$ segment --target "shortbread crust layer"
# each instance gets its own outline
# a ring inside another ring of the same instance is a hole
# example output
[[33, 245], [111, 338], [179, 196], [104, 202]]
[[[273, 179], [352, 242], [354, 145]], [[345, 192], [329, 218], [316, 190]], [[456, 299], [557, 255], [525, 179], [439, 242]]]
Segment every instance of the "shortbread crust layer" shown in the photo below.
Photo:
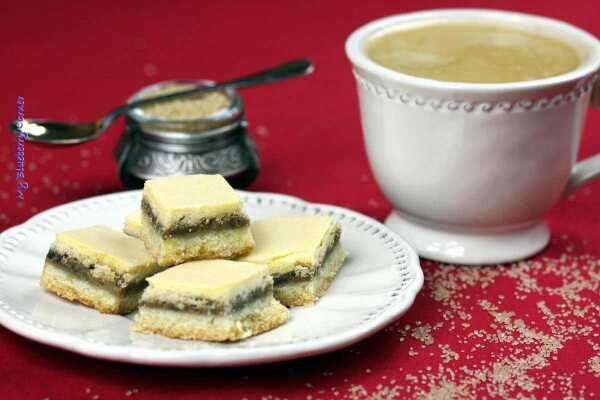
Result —
[[145, 278], [161, 270], [144, 248], [143, 242], [122, 233], [103, 226], [92, 227], [59, 233], [48, 251], [40, 284], [50, 291], [64, 298], [90, 306], [107, 313], [127, 313], [134, 310], [143, 290], [147, 285]]
[[136, 309], [143, 290], [146, 285], [145, 281], [141, 281], [138, 285], [131, 285], [125, 290], [117, 290], [109, 285], [103, 285], [93, 281], [82, 275], [74, 273], [63, 267], [57, 265], [50, 261], [46, 261], [40, 284], [49, 291], [67, 300], [77, 302], [97, 310], [104, 313], [117, 314], [128, 314]]
[[183, 264], [169, 269], [149, 279], [150, 286], [145, 290], [140, 303], [140, 311], [136, 318], [134, 330], [179, 338], [218, 341], [236, 341], [273, 328], [283, 323], [289, 318], [287, 309], [277, 302], [273, 297], [273, 279], [268, 273], [268, 266], [223, 260], [206, 260]]
[[347, 254], [339, 242], [332, 249], [314, 275], [309, 278], [298, 278], [275, 281], [274, 294], [275, 298], [283, 304], [289, 307], [293, 307], [314, 304], [317, 300], [323, 296], [333, 281], [347, 257]]
[[231, 314], [214, 315], [210, 314], [203, 314], [195, 311], [150, 307], [142, 306], [133, 326], [134, 331], [159, 334], [168, 337], [195, 340], [216, 341], [222, 342], [227, 341], [236, 341], [250, 337], [275, 328], [287, 322], [289, 318], [289, 311], [271, 296], [259, 301], [252, 302], [241, 310]]
[[272, 273], [273, 278], [276, 285], [282, 283], [293, 281], [300, 282], [310, 280], [315, 277], [324, 264], [326, 263], [328, 258], [340, 241], [341, 231], [336, 229], [325, 248], [325, 250], [318, 262], [314, 264], [304, 265], [296, 265], [288, 272], [282, 274], [276, 273]]
[[246, 254], [254, 248], [254, 242], [249, 225], [237, 228], [208, 230], [201, 232], [179, 234], [166, 238], [155, 230], [150, 219], [146, 214], [142, 212], [142, 238], [146, 247], [161, 266], [170, 266], [183, 263], [187, 261], [203, 259], [232, 259]]
[[338, 241], [325, 258], [322, 264], [315, 270], [315, 274], [310, 277], [304, 278], [299, 276], [295, 276], [291, 279], [279, 280], [275, 279], [274, 292], [274, 297], [283, 304], [288, 307], [309, 305], [314, 303], [325, 294], [344, 262], [347, 256], [346, 252]]

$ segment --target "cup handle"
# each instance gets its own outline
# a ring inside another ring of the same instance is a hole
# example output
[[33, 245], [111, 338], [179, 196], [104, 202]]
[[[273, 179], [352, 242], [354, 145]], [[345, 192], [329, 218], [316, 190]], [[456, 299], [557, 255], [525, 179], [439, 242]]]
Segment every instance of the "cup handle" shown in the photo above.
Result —
[[[600, 154], [597, 154], [579, 162], [574, 165], [568, 182], [566, 187], [565, 194], [569, 194], [579, 187], [590, 182], [596, 178], [600, 177]], [[596, 81], [591, 96], [590, 104], [600, 110], [600, 79], [596, 79]]]

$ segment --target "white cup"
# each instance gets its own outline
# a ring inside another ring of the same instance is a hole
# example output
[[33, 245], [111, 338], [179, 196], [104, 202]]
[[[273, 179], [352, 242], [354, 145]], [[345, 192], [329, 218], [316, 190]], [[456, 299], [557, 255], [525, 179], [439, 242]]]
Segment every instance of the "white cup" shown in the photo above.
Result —
[[[600, 155], [575, 163], [589, 99], [600, 106], [600, 89], [595, 84], [600, 66], [600, 42], [593, 36], [573, 26], [556, 20], [518, 13], [478, 9], [447, 9], [412, 13], [388, 17], [368, 23], [351, 34], [346, 43], [346, 52], [352, 64], [357, 83], [361, 119], [368, 156], [375, 176], [381, 188], [395, 209], [385, 221], [389, 227], [405, 237], [423, 257], [446, 262], [469, 264], [489, 264], [513, 261], [531, 256], [542, 249], [549, 241], [549, 231], [542, 219], [543, 214], [574, 189], [600, 175]], [[365, 45], [372, 37], [400, 27], [416, 26], [434, 21], [488, 23], [513, 27], [554, 37], [572, 45], [583, 60], [577, 69], [558, 76], [523, 82], [489, 84], [445, 82], [411, 76], [388, 69], [369, 59], [364, 52]]]

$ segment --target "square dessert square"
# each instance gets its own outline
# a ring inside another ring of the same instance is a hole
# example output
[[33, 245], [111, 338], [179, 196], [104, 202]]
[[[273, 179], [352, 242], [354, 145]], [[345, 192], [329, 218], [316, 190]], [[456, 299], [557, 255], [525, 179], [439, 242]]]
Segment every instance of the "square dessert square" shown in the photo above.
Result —
[[147, 284], [145, 278], [163, 269], [154, 260], [146, 250], [141, 241], [107, 227], [98, 225], [87, 228], [67, 231], [58, 233], [47, 254], [41, 280], [41, 286], [53, 293], [68, 300], [75, 301], [105, 313], [126, 314], [136, 309], [143, 290]]
[[131, 213], [126, 217], [123, 229], [123, 232], [130, 236], [137, 238], [141, 238], [142, 222], [142, 212], [140, 208]]
[[189, 262], [170, 268], [148, 279], [149, 285], [145, 291], [140, 302], [140, 310], [136, 317], [133, 329], [140, 332], [153, 333], [175, 338], [215, 341], [237, 341], [274, 328], [286, 322], [289, 318], [289, 311], [273, 298], [273, 281], [268, 272], [268, 266], [225, 260], [203, 260]]
[[221, 175], [190, 175], [155, 179], [145, 182], [142, 203], [142, 224], [141, 237], [150, 253], [155, 257], [160, 265], [169, 266], [193, 260], [222, 258], [227, 259], [236, 257], [247, 253], [255, 246], [250, 229], [250, 221], [243, 208], [241, 199]]
[[321, 216], [309, 216], [305, 217], [279, 217], [266, 219], [254, 222], [251, 227], [256, 246], [253, 251], [238, 260], [268, 265], [274, 280], [274, 294], [276, 299], [287, 306], [300, 306], [314, 303], [325, 293], [344, 262], [347, 254], [340, 244], [341, 227], [331, 217]]

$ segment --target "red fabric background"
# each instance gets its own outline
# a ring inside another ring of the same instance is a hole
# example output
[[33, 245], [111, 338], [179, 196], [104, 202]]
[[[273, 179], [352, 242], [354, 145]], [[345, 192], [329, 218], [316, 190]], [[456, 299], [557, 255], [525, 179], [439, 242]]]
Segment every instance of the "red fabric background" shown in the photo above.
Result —
[[[250, 190], [288, 193], [308, 200], [342, 205], [383, 220], [390, 208], [372, 178], [363, 145], [353, 78], [342, 48], [349, 32], [370, 20], [387, 15], [421, 9], [459, 6], [509, 9], [560, 18], [600, 36], [600, 7], [596, 1], [583, 2], [551, 0], [542, 2], [504, 1], [368, 1], [322, 1], [270, 2], [264, 1], [174, 2], [15, 2], [3, 5], [1, 31], [2, 91], [0, 159], [0, 230], [8, 228], [45, 209], [72, 200], [123, 189], [116, 176], [112, 151], [122, 127], [122, 121], [97, 141], [81, 146], [51, 149], [26, 144], [26, 178], [30, 186], [23, 201], [15, 201], [15, 140], [6, 132], [6, 123], [14, 118], [16, 95], [25, 97], [25, 116], [88, 121], [117, 105], [142, 86], [161, 80], [180, 78], [220, 80], [305, 55], [314, 61], [317, 71], [311, 76], [267, 87], [243, 90], [249, 121], [261, 155], [262, 172]], [[600, 181], [581, 189], [547, 215], [553, 232], [552, 244], [540, 255], [524, 264], [491, 268], [449, 267], [423, 261], [426, 283], [410, 312], [393, 326], [349, 349], [305, 360], [248, 368], [205, 370], [162, 369], [125, 365], [89, 359], [30, 342], [0, 328], [0, 395], [4, 399], [156, 399], [160, 398], [247, 399], [384, 399], [414, 397], [445, 398], [471, 397], [590, 398], [600, 395]], [[590, 111], [579, 157], [600, 151], [600, 112]]]

